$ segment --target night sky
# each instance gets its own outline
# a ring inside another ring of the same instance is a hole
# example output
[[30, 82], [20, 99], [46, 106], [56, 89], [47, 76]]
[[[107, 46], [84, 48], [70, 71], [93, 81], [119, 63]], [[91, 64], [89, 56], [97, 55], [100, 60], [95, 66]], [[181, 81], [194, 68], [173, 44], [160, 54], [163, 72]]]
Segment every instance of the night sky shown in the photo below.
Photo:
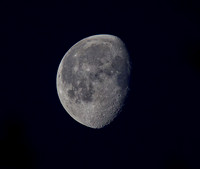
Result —
[[[0, 24], [1, 40], [0, 54], [1, 92], [0, 121], [0, 169], [109, 169], [200, 169], [200, 49], [200, 4], [193, 0], [169, 0], [113, 1], [68, 1], [64, 2], [29, 3], [9, 2], [0, 5]], [[59, 64], [63, 56], [75, 43], [84, 38], [96, 34], [111, 34], [120, 37], [126, 45], [130, 55], [132, 64], [132, 74], [130, 84], [130, 92], [120, 115], [109, 125], [102, 129], [92, 129], [79, 124], [69, 116], [60, 103], [56, 88], [56, 75]]]

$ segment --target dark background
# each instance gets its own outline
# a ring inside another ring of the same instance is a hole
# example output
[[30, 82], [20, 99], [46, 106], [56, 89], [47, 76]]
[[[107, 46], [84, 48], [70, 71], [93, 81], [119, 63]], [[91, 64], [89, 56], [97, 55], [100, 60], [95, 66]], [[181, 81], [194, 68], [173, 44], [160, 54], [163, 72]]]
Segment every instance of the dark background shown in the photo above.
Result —
[[[108, 168], [121, 169], [131, 168], [138, 169], [200, 169], [200, 72], [200, 30], [199, 15], [200, 7], [198, 1], [172, 0], [114, 1], [85, 1], [76, 1], [32, 3], [9, 2], [1, 4], [0, 17], [1, 44], [0, 51], [1, 87], [0, 126], [0, 169], [77, 169], [81, 168], [92, 169]], [[86, 127], [73, 120], [65, 111], [58, 98], [56, 88], [56, 75], [58, 66], [62, 58], [69, 48], [81, 39], [96, 34], [111, 34], [120, 37], [126, 44], [132, 60], [132, 73], [129, 98], [122, 112], [115, 121], [105, 128], [97, 130]]]

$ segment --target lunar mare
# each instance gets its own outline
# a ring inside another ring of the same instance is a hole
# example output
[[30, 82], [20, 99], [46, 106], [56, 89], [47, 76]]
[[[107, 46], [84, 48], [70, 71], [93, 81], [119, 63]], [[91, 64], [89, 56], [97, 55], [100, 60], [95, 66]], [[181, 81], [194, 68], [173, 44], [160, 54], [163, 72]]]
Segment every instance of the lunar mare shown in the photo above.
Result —
[[96, 35], [85, 38], [78, 42], [69, 49], [62, 59], [58, 67], [56, 83], [58, 95], [62, 105], [71, 117], [80, 123], [88, 127], [95, 128], [101, 128], [109, 124], [119, 113], [123, 105], [128, 92], [130, 72], [130, 62], [128, 53], [124, 43], [123, 43], [121, 39], [115, 36], [103, 34], [101, 35]]

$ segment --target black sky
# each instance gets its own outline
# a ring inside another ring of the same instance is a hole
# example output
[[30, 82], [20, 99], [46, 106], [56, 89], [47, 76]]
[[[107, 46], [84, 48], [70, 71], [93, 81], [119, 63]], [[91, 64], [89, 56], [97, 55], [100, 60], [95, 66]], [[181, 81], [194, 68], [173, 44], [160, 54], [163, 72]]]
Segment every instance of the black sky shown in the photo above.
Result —
[[[195, 169], [200, 168], [199, 160], [200, 156], [200, 73], [200, 25], [199, 21], [200, 7], [198, 2], [193, 0], [188, 1], [184, 0], [156, 0], [150, 1], [145, 0], [141, 1], [74, 1], [38, 3], [30, 3], [8, 2], [2, 4], [0, 25], [1, 35], [1, 59], [0, 63], [1, 75], [0, 135], [0, 169], [77, 169], [81, 168], [94, 169], [106, 168], [124, 169], [128, 168], [143, 169]], [[81, 39], [96, 34], [111, 34], [119, 37], [126, 43], [132, 62], [132, 71], [130, 93], [123, 111], [115, 121], [105, 128], [98, 130], [91, 129], [76, 122], [66, 113], [58, 98], [56, 88], [56, 75], [58, 66], [62, 58], [69, 48]]]

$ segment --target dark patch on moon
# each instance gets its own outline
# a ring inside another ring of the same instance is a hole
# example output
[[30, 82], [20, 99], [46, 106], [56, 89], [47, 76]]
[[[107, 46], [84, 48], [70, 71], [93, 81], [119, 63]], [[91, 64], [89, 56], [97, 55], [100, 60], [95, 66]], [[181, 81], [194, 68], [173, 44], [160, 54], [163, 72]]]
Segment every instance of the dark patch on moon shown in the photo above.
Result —
[[95, 72], [91, 72], [89, 75], [90, 80], [93, 81], [97, 81], [102, 83], [103, 82], [103, 78], [101, 78], [101, 74], [103, 73], [103, 70], [100, 69]]
[[73, 99], [75, 96], [74, 90], [68, 90], [68, 96]]
[[61, 72], [62, 74], [63, 79], [65, 83], [70, 84], [71, 82], [74, 86], [74, 77], [75, 79], [74, 73], [72, 69], [73, 68], [72, 65], [75, 65], [75, 59], [71, 57], [67, 57], [62, 61], [66, 64], [63, 64], [63, 71]]
[[94, 92], [92, 83], [89, 83], [89, 87], [87, 89], [86, 82], [85, 81], [81, 81], [81, 82], [78, 87], [79, 88], [83, 89], [82, 90], [82, 92], [80, 94], [81, 100], [83, 100], [85, 102], [91, 102], [92, 100], [92, 96]]
[[127, 64], [125, 59], [119, 56], [116, 56], [111, 65], [112, 65], [112, 70], [118, 71], [117, 80], [117, 82], [118, 86], [122, 88], [123, 90], [126, 85], [127, 87], [128, 79], [129, 81], [128, 77], [129, 78], [127, 75], [128, 73], [128, 69], [129, 65]]
[[[57, 84], [58, 91], [66, 92], [66, 95], [58, 93], [61, 102], [64, 107], [73, 118], [83, 124], [89, 127], [96, 128], [100, 128], [110, 123], [118, 113], [119, 108], [123, 102], [126, 96], [127, 92], [129, 73], [129, 57], [127, 52], [122, 41], [118, 38], [114, 36], [110, 35], [97, 35], [87, 38], [83, 39], [73, 46], [65, 55], [59, 67], [58, 73]], [[89, 107], [86, 113], [83, 108], [81, 109], [81, 105], [87, 106]], [[110, 107], [105, 107], [104, 105], [113, 105], [110, 110]], [[104, 79], [105, 77], [113, 82], [111, 83]], [[90, 109], [90, 105], [94, 105], [94, 109]], [[123, 52], [119, 53], [118, 51], [120, 48]], [[99, 99], [100, 94], [104, 99]], [[95, 84], [99, 86], [97, 91]], [[114, 97], [113, 91], [117, 93]], [[108, 87], [110, 91], [106, 91]], [[99, 108], [99, 104], [103, 106]], [[80, 107], [78, 110], [76, 108], [78, 107]], [[112, 84], [114, 86], [109, 86]], [[94, 117], [94, 112], [96, 114]], [[125, 55], [121, 54], [125, 53]], [[68, 97], [67, 99], [64, 97]], [[91, 112], [89, 111], [94, 110]]]
[[[86, 83], [83, 79], [80, 83], [81, 84], [74, 83], [72, 82], [73, 87], [72, 91], [70, 88], [68, 91], [68, 96], [72, 99], [74, 100], [74, 98], [77, 103], [81, 101], [79, 100], [81, 100], [85, 102], [91, 102], [92, 100], [92, 96], [94, 93], [94, 91], [92, 83], [89, 83], [89, 88], [87, 88]], [[81, 92], [79, 92], [79, 94], [78, 91], [81, 90]], [[77, 93], [77, 94], [74, 93]]]
[[104, 47], [106, 46], [101, 44], [99, 45], [93, 45], [86, 49], [84, 51], [83, 55], [80, 56], [80, 60], [81, 62], [79, 63], [86, 63], [90, 65], [94, 65], [98, 67], [98, 66], [102, 66], [103, 64], [100, 60], [104, 55], [104, 57], [109, 53], [109, 49], [106, 47]]

